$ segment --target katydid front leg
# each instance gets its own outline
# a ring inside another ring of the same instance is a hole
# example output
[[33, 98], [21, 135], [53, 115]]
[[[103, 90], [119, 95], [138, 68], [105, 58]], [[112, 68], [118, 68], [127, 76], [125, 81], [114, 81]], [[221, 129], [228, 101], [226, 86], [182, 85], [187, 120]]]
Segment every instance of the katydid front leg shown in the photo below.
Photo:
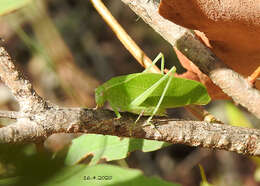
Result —
[[152, 62], [142, 73], [146, 73], [150, 71], [157, 62], [161, 59], [161, 72], [164, 76], [164, 55], [160, 52]]
[[115, 106], [111, 103], [110, 104], [110, 105], [112, 109], [116, 115], [117, 118], [115, 119], [120, 119], [121, 117], [121, 115], [117, 107]]

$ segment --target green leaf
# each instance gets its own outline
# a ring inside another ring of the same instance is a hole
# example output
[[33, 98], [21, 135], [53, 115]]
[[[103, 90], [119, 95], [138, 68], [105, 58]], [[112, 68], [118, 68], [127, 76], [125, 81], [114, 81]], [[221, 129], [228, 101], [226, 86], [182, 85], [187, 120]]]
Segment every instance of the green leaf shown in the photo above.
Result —
[[121, 138], [114, 136], [109, 136], [90, 134], [86, 134], [88, 135], [83, 135], [78, 138], [74, 139], [70, 148], [67, 155], [65, 162], [66, 164], [71, 165], [78, 163], [83, 160], [90, 156], [94, 156], [91, 160], [90, 164], [96, 164], [100, 159], [104, 159], [107, 161], [117, 160], [121, 159], [126, 158], [129, 153], [136, 150], [142, 150], [143, 152], [147, 152], [157, 150], [163, 147], [170, 145], [169, 143], [161, 142], [157, 141], [140, 139], [128, 138]]
[[30, 0], [0, 0], [0, 15], [3, 15], [11, 12], [20, 8], [24, 6], [30, 2], [32, 1]]
[[227, 115], [230, 125], [243, 127], [247, 127], [251, 128], [253, 127], [252, 125], [240, 110], [234, 105], [230, 103], [227, 103], [226, 105], [226, 109]]
[[102, 164], [104, 165], [98, 165], [89, 167], [85, 165], [78, 165], [62, 169], [54, 176], [46, 182], [39, 186], [69, 186], [74, 185], [81, 186], [93, 186], [97, 185], [102, 186], [131, 186], [135, 185], [140, 186], [180, 186], [179, 184], [175, 184], [164, 181], [158, 178], [152, 177], [149, 178], [144, 176], [141, 171], [132, 169], [121, 168], [117, 166]]

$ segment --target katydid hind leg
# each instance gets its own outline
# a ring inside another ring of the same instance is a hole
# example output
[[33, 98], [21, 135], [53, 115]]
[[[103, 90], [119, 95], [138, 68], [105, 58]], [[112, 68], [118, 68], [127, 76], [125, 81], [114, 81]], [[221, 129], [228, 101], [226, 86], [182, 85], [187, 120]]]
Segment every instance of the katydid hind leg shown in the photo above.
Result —
[[167, 83], [159, 100], [157, 105], [156, 106], [156, 107], [153, 112], [151, 116], [147, 119], [146, 123], [149, 124], [153, 117], [157, 112], [160, 107], [161, 104], [164, 98], [166, 93], [173, 78], [173, 76], [170, 76], [168, 81], [167, 82]]
[[173, 74], [176, 70], [175, 66], [174, 68], [173, 66], [167, 73], [154, 84], [141, 94], [130, 103], [130, 107], [131, 105], [132, 107], [141, 105], [152, 93], [157, 87], [159, 87], [162, 82], [168, 77], [171, 72], [173, 72]]
[[161, 74], [164, 74], [164, 70], [165, 62], [164, 55], [162, 53], [161, 60]]
[[143, 72], [144, 73], [149, 72], [154, 65], [161, 59], [162, 59], [161, 62], [162, 60], [163, 67], [164, 69], [164, 55], [160, 52], [152, 62]]

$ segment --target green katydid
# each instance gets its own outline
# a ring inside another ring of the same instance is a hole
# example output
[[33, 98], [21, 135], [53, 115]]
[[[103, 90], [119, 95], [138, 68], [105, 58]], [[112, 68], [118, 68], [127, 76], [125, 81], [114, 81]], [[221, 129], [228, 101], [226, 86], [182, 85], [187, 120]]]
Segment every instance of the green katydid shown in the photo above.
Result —
[[[137, 73], [115, 77], [106, 82], [95, 90], [95, 96], [97, 107], [102, 107], [107, 100], [118, 118], [121, 118], [119, 111], [126, 111], [138, 114], [146, 115], [150, 115], [148, 122], [151, 120], [154, 115], [165, 115], [167, 108], [179, 107], [191, 104], [203, 105], [208, 103], [211, 100], [204, 85], [196, 81], [181, 78], [173, 77], [172, 71], [174, 73], [176, 69], [173, 67], [169, 70], [167, 74], [163, 74], [164, 64], [164, 56], [160, 53], [149, 67], [141, 73]], [[152, 66], [161, 58], [162, 63], [161, 68], [162, 74], [150, 73], [148, 72]]]

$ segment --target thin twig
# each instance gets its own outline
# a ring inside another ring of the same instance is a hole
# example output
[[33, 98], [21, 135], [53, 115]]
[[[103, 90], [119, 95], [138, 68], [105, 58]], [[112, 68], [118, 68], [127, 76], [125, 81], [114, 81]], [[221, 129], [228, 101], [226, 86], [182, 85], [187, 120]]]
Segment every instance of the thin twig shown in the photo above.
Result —
[[[101, 16], [106, 22], [110, 27], [124, 46], [135, 58], [142, 66], [146, 68], [150, 66], [152, 62], [151, 60], [144, 52], [135, 42], [127, 33], [123, 28], [117, 21], [106, 7], [102, 2], [101, 0], [91, 0], [91, 1], [93, 5]], [[152, 69], [151, 67], [151, 72], [158, 73], [160, 73], [160, 69], [155, 66], [154, 65]]]

